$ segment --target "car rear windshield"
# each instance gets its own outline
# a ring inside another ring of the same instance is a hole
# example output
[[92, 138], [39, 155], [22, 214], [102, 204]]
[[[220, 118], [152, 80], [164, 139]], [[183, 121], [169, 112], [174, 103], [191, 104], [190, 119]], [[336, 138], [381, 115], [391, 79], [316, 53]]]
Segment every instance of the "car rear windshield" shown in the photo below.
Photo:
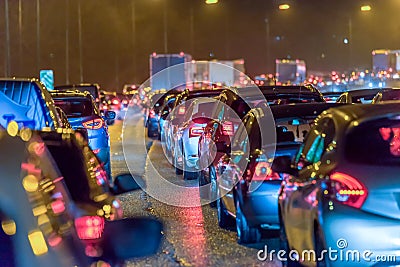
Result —
[[375, 165], [400, 165], [400, 116], [392, 119], [377, 120], [361, 124], [349, 133], [346, 138], [345, 153], [347, 158], [350, 162]]
[[373, 99], [375, 96], [375, 94], [370, 94], [372, 95], [355, 96], [352, 97], [352, 103], [361, 103], [366, 104], [371, 103]]
[[387, 91], [383, 93], [382, 94], [382, 101], [395, 100], [400, 100], [400, 89], [398, 90], [393, 90]]
[[94, 114], [94, 108], [91, 101], [89, 99], [83, 98], [79, 99], [73, 98], [65, 98], [63, 99], [54, 99], [56, 106], [60, 107], [65, 113], [66, 114], [68, 118], [90, 116]]

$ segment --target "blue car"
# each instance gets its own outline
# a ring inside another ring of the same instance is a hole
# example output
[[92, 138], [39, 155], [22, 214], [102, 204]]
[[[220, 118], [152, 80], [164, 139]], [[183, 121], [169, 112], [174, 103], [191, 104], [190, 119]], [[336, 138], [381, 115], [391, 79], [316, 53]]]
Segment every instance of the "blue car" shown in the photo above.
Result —
[[73, 129], [85, 128], [87, 130], [89, 146], [97, 156], [103, 164], [109, 178], [111, 177], [110, 150], [110, 142], [107, 124], [112, 124], [115, 118], [115, 112], [111, 111], [106, 111], [103, 119], [92, 97], [89, 92], [69, 91], [52, 91], [51, 94], [54, 100], [55, 105], [61, 108], [66, 115]]
[[0, 81], [0, 126], [6, 128], [11, 121], [18, 123], [19, 127], [29, 128], [35, 130], [40, 130], [44, 129], [51, 130], [55, 130], [59, 128], [64, 128], [61, 117], [57, 111], [50, 94], [41, 82], [35, 79], [25, 79], [3, 78]]

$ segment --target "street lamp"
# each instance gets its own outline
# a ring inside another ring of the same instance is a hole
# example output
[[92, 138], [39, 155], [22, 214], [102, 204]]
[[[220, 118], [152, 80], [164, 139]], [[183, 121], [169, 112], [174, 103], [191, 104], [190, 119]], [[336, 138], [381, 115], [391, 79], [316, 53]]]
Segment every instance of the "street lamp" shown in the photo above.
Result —
[[370, 9], [372, 9], [370, 5], [364, 5], [360, 7], [360, 10], [363, 12], [367, 12], [372, 10]]
[[280, 4], [279, 7], [280, 10], [288, 10], [290, 7], [290, 5], [288, 4]]
[[218, 0], [205, 0], [205, 3], [208, 4], [217, 4], [218, 2]]

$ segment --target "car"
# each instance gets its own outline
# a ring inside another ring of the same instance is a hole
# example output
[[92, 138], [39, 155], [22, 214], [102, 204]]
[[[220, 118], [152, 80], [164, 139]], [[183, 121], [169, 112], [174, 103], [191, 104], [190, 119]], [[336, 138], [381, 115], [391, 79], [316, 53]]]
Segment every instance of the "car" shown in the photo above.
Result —
[[86, 210], [88, 214], [101, 216], [108, 220], [123, 219], [123, 212], [119, 200], [115, 196], [112, 190], [113, 185], [110, 181], [111, 179], [107, 174], [101, 162], [89, 147], [85, 138], [79, 133], [69, 130], [59, 131], [61, 132], [49, 131], [43, 131], [38, 134], [46, 146], [61, 174], [70, 194], [71, 198], [82, 210]]
[[[281, 231], [281, 243], [286, 252], [297, 251], [298, 253], [288, 257], [288, 265], [299, 263], [309, 266], [375, 266], [378, 255], [398, 255], [397, 237], [394, 233], [398, 232], [400, 228], [396, 195], [398, 191], [399, 151], [398, 135], [400, 122], [400, 111], [398, 103], [383, 104], [347, 105], [327, 110], [319, 116], [293, 161], [287, 157], [277, 157], [273, 163], [272, 170], [285, 174], [278, 200]], [[359, 258], [333, 258], [339, 255], [321, 257], [323, 250], [337, 250], [341, 253]], [[319, 259], [304, 257], [300, 254], [306, 250], [315, 252]], [[389, 264], [399, 264], [399, 258]], [[359, 255], [367, 250], [368, 254]]]
[[383, 89], [376, 94], [371, 103], [375, 104], [387, 101], [396, 100], [400, 100], [400, 88], [386, 88], [384, 89]]
[[[159, 140], [163, 140], [170, 141], [170, 140], [165, 138], [165, 128], [166, 130], [167, 126], [165, 123], [169, 115], [173, 109], [176, 99], [176, 94], [172, 94], [167, 96], [163, 102], [163, 103], [160, 108], [160, 112], [158, 128], [159, 136], [158, 134]], [[165, 144], [167, 147], [171, 145], [169, 144]]]
[[107, 125], [112, 124], [115, 118], [115, 112], [111, 111], [106, 111], [103, 117], [100, 113], [92, 97], [88, 92], [70, 91], [59, 91], [55, 90], [50, 92], [55, 104], [64, 111], [73, 129], [85, 128], [87, 130], [89, 146], [101, 161], [103, 164], [108, 176], [111, 177], [110, 143], [109, 134]]
[[27, 128], [35, 130], [41, 130], [45, 128], [55, 130], [64, 127], [62, 120], [59, 115], [54, 104], [54, 102], [50, 94], [41, 82], [36, 79], [20, 78], [21, 79], [11, 78], [0, 78], [0, 125], [6, 128], [9, 122], [14, 121]]
[[181, 168], [183, 171], [183, 176], [184, 180], [190, 180], [197, 179], [200, 172], [204, 167], [199, 165], [198, 145], [200, 136], [203, 132], [203, 129], [210, 120], [213, 113], [213, 109], [215, 108], [215, 99], [207, 97], [199, 97], [191, 100], [185, 113], [182, 124], [178, 126], [177, 135], [175, 139], [175, 152], [173, 156], [175, 165], [175, 168]]
[[376, 94], [383, 90], [382, 88], [369, 88], [367, 89], [362, 89], [352, 90], [342, 93], [339, 97], [336, 102], [338, 103], [357, 104], [362, 104], [371, 103]]
[[[335, 103], [307, 103], [291, 105], [272, 105], [270, 113], [266, 104], [264, 108], [259, 107], [251, 110], [243, 119], [243, 125], [237, 131], [233, 139], [231, 152], [220, 159], [216, 167], [217, 187], [217, 212], [219, 225], [225, 228], [235, 224], [232, 219], [235, 218], [239, 243], [255, 243], [260, 241], [261, 235], [260, 230], [273, 231], [279, 229], [278, 206], [278, 193], [281, 186], [282, 176], [278, 173], [272, 171], [271, 167], [274, 157], [284, 155], [293, 157], [309, 130], [314, 120], [320, 113], [329, 108], [340, 105]], [[276, 134], [269, 132], [270, 127], [275, 125]], [[272, 140], [276, 137], [276, 143]]]
[[[161, 238], [162, 224], [154, 219], [142, 218], [130, 218], [112, 221], [106, 221], [103, 217], [87, 215], [70, 197], [65, 181], [42, 139], [39, 131], [33, 131], [28, 128], [19, 128], [17, 122], [9, 123], [6, 130], [0, 126], [0, 218], [2, 227], [0, 227], [0, 266], [29, 266], [33, 267], [52, 266], [81, 266], [116, 265], [121, 266], [124, 261], [133, 258], [146, 256], [157, 252]], [[122, 184], [131, 181], [125, 179], [121, 176], [116, 178], [117, 182], [121, 180]]]
[[297, 85], [265, 86], [259, 86], [259, 88], [267, 100], [269, 104], [291, 104], [298, 103], [321, 102], [326, 102], [321, 92], [316, 88], [310, 84], [305, 85]]
[[85, 92], [89, 92], [93, 98], [97, 106], [97, 108], [100, 108], [101, 98], [100, 92], [100, 88], [99, 84], [95, 83], [91, 84], [92, 83], [82, 83], [78, 84], [60, 85], [54, 87], [54, 90], [63, 91], [79, 91], [83, 93]]
[[[172, 157], [171, 163], [173, 164], [175, 168], [176, 174], [182, 174], [183, 172], [182, 158], [179, 158], [178, 155], [183, 155], [176, 149], [182, 149], [178, 140], [180, 137], [178, 136], [179, 130], [183, 125], [185, 121], [185, 117], [192, 115], [193, 114], [188, 114], [187, 109], [194, 99], [201, 97], [202, 98], [212, 98], [217, 96], [221, 93], [221, 89], [215, 89], [211, 90], [197, 90], [191, 91], [187, 90], [177, 95], [175, 100], [174, 105], [171, 111], [167, 116], [163, 125], [164, 131], [164, 136], [161, 136], [161, 139], [165, 155]], [[169, 144], [168, 146], [165, 144]]]
[[167, 91], [163, 90], [159, 90], [159, 91], [152, 92], [149, 96], [149, 100], [147, 105], [146, 106], [144, 115], [145, 125], [146, 129], [147, 127], [147, 136], [150, 137], [158, 137], [159, 133], [158, 130], [159, 116], [160, 108], [166, 96], [167, 97], [168, 96]]

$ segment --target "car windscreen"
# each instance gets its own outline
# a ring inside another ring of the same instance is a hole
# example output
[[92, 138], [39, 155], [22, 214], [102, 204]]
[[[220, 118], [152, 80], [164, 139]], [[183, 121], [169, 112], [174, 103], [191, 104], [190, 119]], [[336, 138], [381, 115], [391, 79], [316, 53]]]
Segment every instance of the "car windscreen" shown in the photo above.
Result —
[[55, 100], [54, 98], [55, 105], [61, 108], [67, 116], [68, 118], [72, 118], [90, 116], [94, 114], [94, 108], [91, 101], [89, 99], [85, 98], [59, 98], [61, 99], [56, 98]]
[[349, 162], [374, 165], [400, 165], [400, 116], [393, 119], [384, 119], [367, 122], [361, 124], [351, 131], [347, 136], [345, 144], [345, 154]]

